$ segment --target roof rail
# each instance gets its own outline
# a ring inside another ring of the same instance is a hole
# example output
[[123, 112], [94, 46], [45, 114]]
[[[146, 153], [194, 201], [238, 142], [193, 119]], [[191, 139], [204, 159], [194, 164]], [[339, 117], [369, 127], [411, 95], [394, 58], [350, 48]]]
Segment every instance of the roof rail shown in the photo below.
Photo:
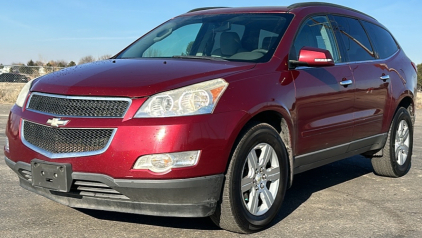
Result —
[[360, 11], [356, 10], [352, 8], [347, 7], [340, 5], [330, 3], [320, 2], [302, 2], [304, 3], [299, 3], [293, 4], [287, 7], [290, 10], [301, 7], [319, 6], [323, 6], [334, 7], [348, 10], [356, 12], [362, 14], [375, 20], [376, 20], [375, 18], [367, 14]]
[[205, 10], [215, 9], [224, 8], [229, 8], [227, 7], [203, 7], [201, 8], [196, 8], [189, 11], [188, 12], [188, 13], [193, 12]]

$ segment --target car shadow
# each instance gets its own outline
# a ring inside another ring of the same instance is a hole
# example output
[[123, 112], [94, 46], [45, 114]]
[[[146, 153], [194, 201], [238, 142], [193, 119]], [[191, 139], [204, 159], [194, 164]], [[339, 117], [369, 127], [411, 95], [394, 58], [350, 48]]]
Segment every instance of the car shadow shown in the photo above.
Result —
[[176, 228], [198, 230], [219, 230], [220, 228], [213, 224], [209, 217], [199, 218], [192, 218], [170, 217], [162, 217], [142, 215], [126, 213], [103, 211], [75, 208], [79, 211], [96, 219], [114, 221], [130, 223], [149, 225], [156, 226]]
[[291, 188], [287, 190], [286, 195], [279, 213], [273, 221], [271, 227], [281, 221], [295, 211], [299, 206], [307, 201], [312, 195], [314, 193], [359, 177], [369, 173], [373, 173], [373, 170], [371, 160], [359, 155], [358, 155], [323, 166], [294, 176], [293, 184]]
[[[294, 176], [293, 186], [287, 190], [285, 198], [282, 207], [280, 211], [271, 224], [270, 227], [277, 224], [292, 213], [311, 197], [313, 193], [320, 191], [325, 189], [373, 172], [372, 166], [370, 160], [359, 155], [336, 162]], [[132, 214], [84, 209], [76, 209], [81, 212], [98, 219], [157, 226], [177, 228], [203, 230], [219, 230], [220, 228], [213, 224], [211, 220], [207, 217], [203, 218], [188, 218], [160, 217]]]

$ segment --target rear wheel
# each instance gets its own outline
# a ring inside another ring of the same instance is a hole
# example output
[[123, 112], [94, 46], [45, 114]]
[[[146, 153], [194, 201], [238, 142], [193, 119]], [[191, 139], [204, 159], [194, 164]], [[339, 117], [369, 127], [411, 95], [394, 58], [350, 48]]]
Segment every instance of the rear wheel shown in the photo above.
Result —
[[228, 168], [221, 201], [211, 219], [219, 226], [224, 229], [240, 233], [249, 233], [260, 230], [270, 223], [277, 213], [282, 203], [287, 186], [288, 170], [288, 158], [285, 147], [279, 135], [275, 129], [269, 125], [261, 123], [252, 125], [245, 131], [237, 145]]
[[382, 176], [393, 177], [400, 177], [405, 175], [410, 170], [413, 142], [413, 126], [411, 117], [407, 109], [403, 108], [399, 108], [391, 124], [386, 143], [383, 149], [383, 155], [379, 157], [373, 157], [371, 160], [375, 173]]

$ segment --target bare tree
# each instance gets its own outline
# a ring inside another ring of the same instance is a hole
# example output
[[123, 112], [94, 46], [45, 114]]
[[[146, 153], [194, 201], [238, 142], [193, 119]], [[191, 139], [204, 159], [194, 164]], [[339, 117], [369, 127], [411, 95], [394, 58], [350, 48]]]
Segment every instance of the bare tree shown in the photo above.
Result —
[[98, 57], [98, 60], [104, 60], [109, 59], [113, 56], [111, 55], [108, 54]]
[[52, 60], [50, 61], [46, 64], [46, 66], [53, 67], [57, 67], [58, 63], [55, 61]]
[[79, 65], [92, 62], [96, 61], [94, 57], [91, 55], [83, 57], [79, 60], [78, 65]]
[[160, 50], [154, 48], [150, 48], [148, 49], [143, 53], [143, 57], [160, 57], [162, 54]]
[[39, 60], [35, 62], [35, 65], [38, 66], [44, 66], [44, 63], [41, 61]]

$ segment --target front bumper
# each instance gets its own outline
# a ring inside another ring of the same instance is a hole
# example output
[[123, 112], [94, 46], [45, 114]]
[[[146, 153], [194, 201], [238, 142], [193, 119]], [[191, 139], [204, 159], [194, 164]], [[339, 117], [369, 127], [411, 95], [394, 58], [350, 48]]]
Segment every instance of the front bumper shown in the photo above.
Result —
[[157, 180], [135, 179], [115, 179], [109, 176], [103, 174], [72, 172], [72, 186], [70, 192], [60, 192], [38, 187], [32, 186], [32, 182], [31, 165], [24, 162], [14, 162], [5, 156], [5, 161], [8, 166], [18, 174], [20, 181], [20, 185], [24, 188], [62, 204], [70, 207], [130, 213], [161, 216], [188, 217], [204, 217], [213, 214], [219, 199], [224, 178], [223, 174], [184, 179]]
[[[6, 129], [6, 133], [9, 143], [9, 150], [5, 150], [5, 156], [15, 162], [24, 162], [30, 164], [32, 159], [38, 159], [49, 162], [72, 164], [73, 171], [94, 174], [103, 174], [118, 179], [181, 179], [207, 176], [225, 173], [227, 161], [230, 156], [231, 148], [241, 128], [239, 124], [246, 112], [237, 111], [184, 117], [164, 118], [133, 118], [129, 119], [115, 118], [84, 118], [62, 117], [61, 120], [69, 120], [69, 123], [62, 129], [80, 129], [89, 128], [116, 129], [114, 136], [106, 150], [100, 154], [69, 157], [52, 158], [23, 144], [21, 127], [23, 120], [41, 125], [50, 126], [45, 123], [53, 117], [14, 106], [10, 113]], [[196, 151], [201, 150], [201, 154], [198, 163], [194, 166], [182, 168], [175, 168], [166, 173], [157, 173], [143, 169], [132, 169], [139, 157], [146, 155], [190, 151]], [[132, 108], [138, 108], [140, 103], [134, 100]], [[134, 114], [137, 110], [130, 109]]]

